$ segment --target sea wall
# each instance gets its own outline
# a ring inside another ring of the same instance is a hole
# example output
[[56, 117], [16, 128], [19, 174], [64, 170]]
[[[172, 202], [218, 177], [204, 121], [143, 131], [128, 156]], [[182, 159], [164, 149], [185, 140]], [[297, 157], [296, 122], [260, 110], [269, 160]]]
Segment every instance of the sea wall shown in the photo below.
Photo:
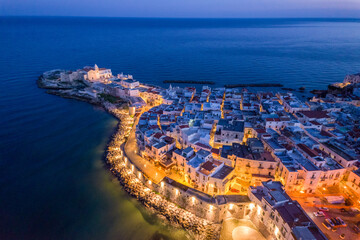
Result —
[[[154, 210], [159, 214], [165, 217], [172, 225], [179, 226], [189, 231], [193, 235], [195, 239], [218, 239], [219, 237], [221, 226], [204, 219], [196, 216], [192, 213], [186, 210], [181, 208], [173, 202], [169, 201], [158, 193], [153, 190], [158, 189], [162, 187], [150, 182], [145, 178], [141, 181], [137, 176], [138, 173], [133, 165], [124, 157], [120, 147], [125, 137], [122, 131], [123, 128], [120, 122], [118, 130], [114, 135], [111, 142], [109, 144], [108, 151], [106, 155], [106, 161], [109, 166], [112, 173], [116, 176], [126, 192], [130, 195], [134, 197], [145, 206]], [[144, 184], [145, 181], [148, 184]]]
[[166, 177], [156, 184], [147, 176], [125, 155], [124, 146], [130, 131], [126, 127], [126, 122], [129, 122], [129, 114], [114, 108], [110, 105], [104, 107], [120, 119], [118, 129], [109, 144], [107, 153], [106, 160], [113, 174], [117, 176], [125, 191], [134, 197], [144, 205], [167, 219], [173, 225], [181, 227], [187, 230], [194, 235], [196, 239], [219, 239], [222, 221], [229, 218], [235, 218], [240, 219], [245, 218], [249, 218], [250, 210], [250, 201], [247, 196], [232, 195], [216, 196], [211, 196], [184, 185]]

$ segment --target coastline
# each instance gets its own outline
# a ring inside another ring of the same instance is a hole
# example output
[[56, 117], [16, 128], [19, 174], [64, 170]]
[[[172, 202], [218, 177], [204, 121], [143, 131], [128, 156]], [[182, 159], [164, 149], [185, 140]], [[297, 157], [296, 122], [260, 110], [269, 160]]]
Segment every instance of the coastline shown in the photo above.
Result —
[[[141, 89], [150, 95], [140, 95], [137, 88], [139, 82], [132, 80], [122, 80], [130, 75], [120, 75], [121, 83], [124, 87], [106, 80], [102, 83], [87, 82], [87, 78], [76, 80], [65, 79], [63, 70], [53, 70], [43, 74], [38, 80], [38, 87], [47, 89], [47, 93], [63, 97], [84, 101], [99, 106], [119, 120], [118, 124], [108, 142], [103, 158], [108, 169], [118, 180], [123, 189], [152, 213], [172, 227], [185, 229], [192, 239], [220, 239], [226, 234], [222, 230], [224, 221], [231, 219], [245, 219], [253, 222], [256, 230], [265, 238], [270, 240], [272, 229], [267, 228], [258, 221], [262, 208], [257, 196], [253, 195], [252, 191], [246, 195], [235, 194], [211, 195], [207, 192], [201, 191], [182, 182], [181, 178], [161, 171], [144, 160], [143, 152], [138, 150], [140, 138], [139, 141], [136, 136], [144, 112], [156, 111], [163, 106], [163, 101], [171, 105], [172, 98], [157, 99], [160, 93], [147, 88], [143, 85]], [[283, 96], [298, 102], [297, 108], [308, 109], [311, 114], [311, 107], [303, 104], [289, 93], [283, 95], [277, 93], [277, 99], [291, 113], [292, 106], [285, 105]], [[333, 84], [334, 91], [329, 88], [326, 92], [345, 93], [349, 92], [353, 89], [346, 84], [344, 89], [340, 84]], [[272, 124], [275, 118], [266, 118], [266, 124]], [[266, 169], [275, 170], [272, 160]], [[257, 212], [253, 211], [255, 201], [257, 205]], [[202, 93], [210, 93], [209, 89], [204, 89]], [[242, 103], [240, 107], [252, 106], [248, 102], [248, 106]], [[306, 224], [315, 224], [310, 219]], [[136, 109], [135, 101], [141, 108]], [[205, 102], [209, 101], [209, 94]], [[315, 95], [312, 100], [317, 100]], [[296, 208], [302, 208], [298, 204]], [[264, 167], [260, 164], [259, 169]], [[146, 129], [153, 127], [149, 125]], [[94, 69], [98, 69], [97, 64]], [[170, 91], [174, 89], [170, 86]], [[56, 77], [60, 74], [61, 78]], [[225, 92], [222, 99], [224, 100]]]
[[[123, 189], [132, 197], [136, 198], [143, 206], [163, 220], [165, 224], [170, 224], [172, 227], [185, 229], [193, 239], [219, 239], [221, 229], [219, 224], [214, 224], [206, 220], [196, 216], [192, 213], [180, 207], [149, 188], [142, 182], [138, 180], [134, 174], [125, 163], [127, 158], [122, 155], [122, 149], [126, 142], [124, 139], [129, 135], [124, 132], [123, 127], [125, 124], [123, 119], [125, 115], [118, 111], [112, 104], [90, 97], [78, 94], [72, 91], [73, 87], [63, 87], [48, 85], [45, 78], [42, 74], [37, 81], [38, 88], [46, 89], [46, 93], [66, 98], [87, 102], [97, 106], [101, 106], [104, 110], [115, 117], [119, 121], [108, 141], [106, 149], [103, 155], [103, 159], [106, 167], [118, 180]], [[118, 157], [121, 153], [121, 158]]]

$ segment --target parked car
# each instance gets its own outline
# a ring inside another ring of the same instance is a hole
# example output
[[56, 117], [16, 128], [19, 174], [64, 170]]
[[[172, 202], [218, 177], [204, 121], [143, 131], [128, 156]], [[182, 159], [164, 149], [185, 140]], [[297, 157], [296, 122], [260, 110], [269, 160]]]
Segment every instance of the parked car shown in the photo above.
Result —
[[336, 219], [340, 224], [338, 225], [341, 225], [345, 227], [348, 225], [339, 217], [336, 217]]
[[329, 224], [325, 221], [322, 223], [325, 228], [329, 230], [331, 230], [331, 225]]
[[329, 208], [325, 207], [319, 207], [319, 209], [318, 207], [319, 211], [329, 211]]
[[360, 228], [355, 225], [354, 225], [352, 229], [353, 229], [356, 234], [359, 234], [360, 232]]
[[352, 207], [351, 210], [356, 213], [359, 213], [360, 211], [358, 208], [354, 207]]
[[324, 217], [325, 216], [324, 212], [320, 211], [315, 212], [313, 213], [315, 217]]
[[341, 225], [341, 222], [337, 219], [334, 217], [329, 219], [336, 225], [334, 226], [337, 226]]
[[335, 227], [335, 224], [331, 221], [333, 220], [331, 220], [327, 218], [326, 217], [325, 222], [327, 222], [331, 227]]
[[342, 212], [346, 212], [348, 211], [344, 208], [341, 208], [340, 211]]

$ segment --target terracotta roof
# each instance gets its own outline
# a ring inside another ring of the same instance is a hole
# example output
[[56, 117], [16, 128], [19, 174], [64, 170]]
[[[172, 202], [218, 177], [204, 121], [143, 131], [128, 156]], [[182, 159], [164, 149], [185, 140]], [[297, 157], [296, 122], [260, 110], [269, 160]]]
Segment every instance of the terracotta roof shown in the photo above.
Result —
[[315, 121], [310, 121], [311, 124], [319, 126], [320, 125], [321, 125], [319, 122]]
[[201, 167], [201, 168], [206, 170], [210, 172], [215, 168], [214, 164], [210, 161], [208, 161], [204, 163]]
[[220, 149], [212, 148], [211, 151], [212, 153], [217, 154], [219, 155], [220, 153]]
[[162, 133], [158, 132], [154, 134], [154, 138], [160, 139], [163, 135]]
[[210, 149], [210, 147], [204, 144], [198, 142], [198, 143], [195, 144], [195, 145], [203, 148]]
[[264, 129], [256, 129], [254, 130], [258, 133], [266, 133], [266, 130]]
[[204, 92], [209, 93], [211, 91], [208, 89], [206, 89], [201, 92]]
[[311, 149], [306, 145], [301, 143], [302, 144], [297, 144], [297, 147], [301, 149], [302, 151], [306, 153], [311, 157], [316, 157], [318, 155], [315, 151]]
[[326, 131], [322, 131], [319, 133], [323, 136], [330, 137], [334, 136], [333, 135]]
[[319, 119], [323, 118], [327, 118], [330, 116], [328, 116], [326, 111], [298, 111], [307, 117], [310, 118], [314, 118]]
[[293, 147], [291, 145], [287, 144], [282, 144], [285, 148], [288, 152], [289, 151], [293, 149]]
[[266, 118], [266, 121], [273, 121], [278, 122], [281, 120], [278, 118]]

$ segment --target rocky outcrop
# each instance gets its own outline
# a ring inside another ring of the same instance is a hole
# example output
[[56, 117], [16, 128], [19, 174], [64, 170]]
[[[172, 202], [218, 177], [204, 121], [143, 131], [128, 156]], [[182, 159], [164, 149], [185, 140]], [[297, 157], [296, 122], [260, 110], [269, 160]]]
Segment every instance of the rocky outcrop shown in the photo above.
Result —
[[360, 83], [360, 73], [355, 74], [347, 75], [344, 80], [344, 83], [349, 83], [353, 84]]

